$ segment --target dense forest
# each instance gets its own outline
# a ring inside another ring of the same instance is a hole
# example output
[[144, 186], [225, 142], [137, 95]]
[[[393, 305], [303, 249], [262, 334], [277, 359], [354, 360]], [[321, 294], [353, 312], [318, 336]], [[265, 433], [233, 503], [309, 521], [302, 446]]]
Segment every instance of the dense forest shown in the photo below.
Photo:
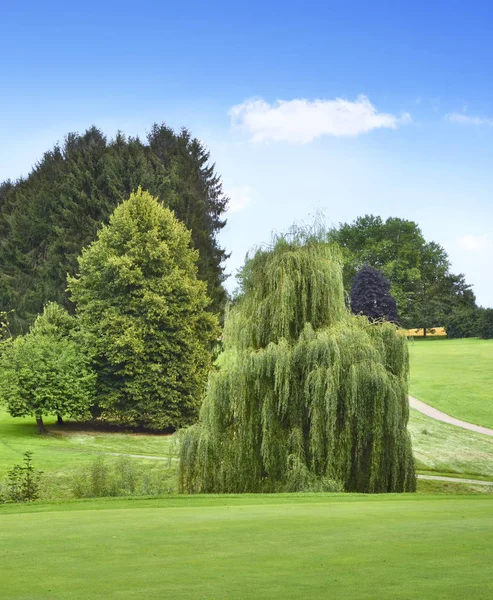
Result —
[[192, 233], [193, 247], [199, 251], [198, 276], [207, 283], [207, 292], [212, 301], [210, 310], [219, 314], [223, 310], [226, 296], [223, 286], [225, 251], [218, 245], [217, 234], [225, 225], [224, 215], [229, 201], [223, 192], [221, 180], [210, 161], [207, 149], [184, 128], [179, 134], [163, 124], [153, 124], [145, 141], [118, 133], [114, 139], [109, 139], [94, 126], [81, 135], [70, 133], [63, 143], [46, 152], [27, 178], [0, 184], [0, 311], [9, 312], [11, 333], [23, 333], [48, 301], [55, 301], [73, 311], [66, 289], [68, 275], [76, 275], [77, 259], [82, 249], [93, 241], [101, 224], [106, 222], [117, 205], [140, 186], [172, 210]]

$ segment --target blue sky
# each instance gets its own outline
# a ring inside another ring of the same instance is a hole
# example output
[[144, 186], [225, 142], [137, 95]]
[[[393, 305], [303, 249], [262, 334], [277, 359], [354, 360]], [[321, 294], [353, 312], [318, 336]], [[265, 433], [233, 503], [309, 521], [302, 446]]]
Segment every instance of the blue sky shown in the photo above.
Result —
[[186, 126], [209, 147], [233, 203], [220, 241], [233, 253], [227, 269], [233, 273], [250, 247], [269, 240], [271, 230], [285, 231], [295, 220], [309, 221], [320, 211], [333, 225], [367, 213], [408, 218], [419, 222], [426, 238], [441, 243], [449, 254], [454, 272], [464, 272], [482, 305], [493, 306], [493, 200], [493, 103], [493, 40], [491, 33], [493, 6], [490, 2], [435, 2], [253, 2], [243, 5], [227, 2], [84, 2], [67, 9], [67, 2], [0, 3], [0, 180], [27, 174], [36, 160], [69, 131], [81, 131], [95, 123], [111, 136], [119, 129], [130, 135], [143, 135], [154, 120], [177, 127]]

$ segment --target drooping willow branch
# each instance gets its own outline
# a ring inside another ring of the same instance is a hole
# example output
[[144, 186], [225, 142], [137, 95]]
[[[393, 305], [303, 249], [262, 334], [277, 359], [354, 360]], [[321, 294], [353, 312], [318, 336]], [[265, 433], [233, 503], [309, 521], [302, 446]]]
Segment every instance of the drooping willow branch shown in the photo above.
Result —
[[199, 422], [180, 434], [180, 487], [183, 492], [259, 492], [337, 489], [337, 482], [347, 491], [374, 492], [402, 492], [416, 489], [411, 444], [406, 428], [408, 417], [408, 358], [406, 340], [391, 323], [371, 323], [365, 318], [352, 316], [345, 306], [342, 279], [342, 267], [337, 250], [314, 237], [294, 236], [290, 239], [278, 238], [272, 250], [259, 250], [245, 265], [242, 275], [242, 295], [228, 313], [225, 325], [222, 367], [211, 375]]

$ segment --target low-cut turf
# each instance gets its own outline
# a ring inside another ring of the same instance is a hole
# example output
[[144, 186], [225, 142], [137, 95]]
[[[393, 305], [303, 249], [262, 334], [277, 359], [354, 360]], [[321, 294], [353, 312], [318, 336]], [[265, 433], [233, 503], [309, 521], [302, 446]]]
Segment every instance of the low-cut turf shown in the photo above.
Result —
[[476, 424], [493, 428], [493, 340], [483, 340], [475, 339], [441, 340], [437, 339], [417, 340], [409, 343], [411, 364], [410, 393], [417, 398], [454, 417]]
[[493, 496], [423, 496], [299, 495], [172, 498], [168, 500], [113, 500], [0, 508], [0, 597], [11, 599], [160, 599], [261, 600], [338, 599], [490, 599], [493, 595], [493, 578], [491, 574], [491, 540], [493, 536]]

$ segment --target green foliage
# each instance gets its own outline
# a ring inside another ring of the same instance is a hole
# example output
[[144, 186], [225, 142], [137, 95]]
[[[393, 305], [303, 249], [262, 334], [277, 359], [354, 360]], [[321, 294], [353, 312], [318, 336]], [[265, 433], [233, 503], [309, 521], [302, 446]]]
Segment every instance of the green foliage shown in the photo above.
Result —
[[323, 489], [327, 482], [340, 482], [345, 490], [369, 492], [410, 491], [416, 489], [410, 441], [406, 431], [408, 415], [407, 388], [408, 365], [407, 342], [390, 323], [372, 324], [365, 318], [351, 316], [345, 306], [340, 259], [336, 251], [328, 245], [298, 232], [291, 241], [277, 238], [273, 250], [259, 250], [242, 271], [242, 294], [226, 316], [222, 368], [211, 375], [199, 423], [181, 433], [179, 478], [181, 490], [187, 492], [266, 492]]
[[372, 215], [365, 215], [330, 232], [329, 238], [337, 242], [342, 248], [344, 260], [344, 274], [345, 288], [349, 290], [352, 279], [358, 270], [366, 264], [380, 270], [391, 283], [391, 292], [397, 303], [398, 315], [403, 326], [407, 328], [435, 327], [442, 326], [445, 318], [454, 308], [475, 308], [475, 297], [470, 286], [466, 284], [464, 276], [450, 273], [450, 262], [444, 249], [435, 242], [426, 242], [417, 223], [399, 218], [389, 218], [385, 221]]
[[102, 228], [96, 241], [83, 251], [79, 261], [80, 275], [69, 279], [69, 288], [75, 303], [84, 341], [98, 375], [98, 406], [101, 419], [133, 426], [139, 425], [157, 429], [183, 426], [195, 421], [211, 363], [211, 345], [219, 334], [216, 317], [206, 310], [210, 302], [206, 294], [206, 283], [197, 279], [197, 252], [191, 248], [191, 234], [172, 213], [148, 193], [139, 190], [114, 210], [108, 225]]
[[97, 456], [91, 464], [84, 467], [72, 476], [71, 490], [74, 497], [79, 498], [113, 497], [118, 496], [139, 496], [160, 495], [174, 491], [173, 473], [168, 468], [138, 465], [135, 460], [128, 457], [122, 456], [115, 460], [109, 461], [102, 456]]
[[8, 314], [4, 311], [0, 311], [0, 341], [1, 341], [9, 337], [10, 337], [9, 323]]
[[37, 316], [30, 330], [33, 335], [38, 336], [45, 336], [43, 335], [53, 336], [59, 339], [66, 339], [72, 336], [76, 327], [76, 321], [74, 317], [68, 313], [66, 309], [55, 302], [48, 302], [44, 307], [43, 312]]
[[48, 324], [48, 315], [56, 311], [59, 317], [64, 316], [64, 310], [52, 305], [38, 319], [28, 334], [4, 341], [0, 361], [0, 402], [6, 405], [8, 411], [13, 417], [32, 416], [36, 417], [39, 433], [44, 432], [43, 416], [50, 414], [67, 415], [73, 418], [83, 418], [89, 415], [88, 410], [94, 400], [95, 376], [88, 363], [88, 359], [74, 342], [61, 336], [57, 326]]
[[493, 308], [485, 308], [487, 309], [482, 309], [478, 320], [478, 332], [479, 336], [483, 339], [493, 339]]
[[0, 186], [0, 310], [14, 310], [11, 326], [13, 333], [25, 332], [29, 325], [47, 302], [55, 301], [70, 309], [65, 289], [67, 272], [74, 277], [77, 270], [77, 259], [82, 249], [93, 241], [101, 224], [106, 222], [117, 204], [140, 186], [150, 191], [160, 202], [174, 210], [175, 214], [192, 232], [193, 247], [199, 251], [198, 266], [199, 278], [206, 281], [214, 312], [221, 312], [225, 299], [222, 262], [227, 254], [218, 245], [217, 234], [225, 224], [223, 217], [227, 204], [220, 179], [210, 163], [208, 151], [185, 130], [178, 134], [164, 125], [154, 124], [146, 142], [120, 134], [110, 141], [94, 126], [81, 135], [69, 133], [63, 145], [46, 152], [29, 176], [14, 183], [6, 182]]
[[0, 503], [15, 502], [31, 502], [39, 499], [40, 480], [42, 473], [33, 466], [32, 461], [32, 452], [28, 451], [24, 453], [23, 464], [14, 466], [8, 473], [2, 490], [0, 490]]
[[475, 337], [479, 335], [478, 330], [481, 313], [481, 309], [465, 307], [463, 308], [460, 307], [445, 315], [443, 321], [442, 321], [449, 339], [466, 338]]

